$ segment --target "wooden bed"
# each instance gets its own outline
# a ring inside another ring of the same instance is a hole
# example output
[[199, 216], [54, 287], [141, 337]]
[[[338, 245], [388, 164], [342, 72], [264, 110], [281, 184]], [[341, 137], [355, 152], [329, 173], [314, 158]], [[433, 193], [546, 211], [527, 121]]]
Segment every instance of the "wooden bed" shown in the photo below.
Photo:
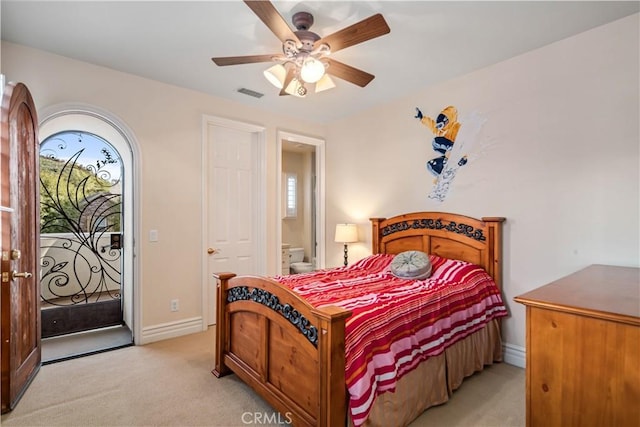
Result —
[[[345, 379], [345, 322], [352, 312], [334, 306], [316, 309], [286, 287], [269, 278], [253, 276], [236, 276], [232, 273], [218, 273], [215, 367], [213, 371], [216, 378], [233, 372], [294, 425], [325, 426], [349, 425]], [[464, 260], [480, 265], [492, 276], [499, 288], [502, 283], [502, 217], [473, 218], [456, 214], [436, 212], [416, 212], [388, 218], [372, 218], [372, 252], [394, 254], [409, 250], [418, 250], [448, 258]], [[366, 425], [389, 425], [391, 416], [395, 425], [406, 425], [427, 407], [444, 402], [452, 391], [459, 386], [463, 378], [482, 368], [486, 364], [502, 360], [499, 325], [496, 321], [464, 340], [479, 348], [470, 351], [458, 346], [440, 357], [427, 360], [422, 368], [408, 374], [404, 387], [409, 389], [407, 393], [402, 392], [402, 377], [396, 393], [385, 393], [379, 396], [380, 408], [374, 408]], [[443, 385], [436, 391], [428, 389], [421, 393], [416, 392], [413, 383], [428, 385], [429, 381], [420, 375], [435, 375]], [[458, 357], [467, 358], [470, 353], [475, 354], [459, 368]], [[485, 345], [483, 337], [487, 334], [493, 337]], [[407, 395], [416, 402], [403, 402]], [[391, 401], [382, 401], [389, 394]], [[381, 419], [375, 420], [376, 413]]]

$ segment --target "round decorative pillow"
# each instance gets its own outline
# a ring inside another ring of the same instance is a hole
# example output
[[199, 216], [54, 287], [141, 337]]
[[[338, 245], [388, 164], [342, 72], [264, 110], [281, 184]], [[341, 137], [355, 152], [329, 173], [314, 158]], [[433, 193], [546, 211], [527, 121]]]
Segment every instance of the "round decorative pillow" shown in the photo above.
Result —
[[429, 256], [425, 253], [420, 251], [406, 251], [398, 254], [394, 257], [390, 265], [391, 273], [398, 278], [407, 279], [415, 279], [419, 280], [427, 278], [431, 276], [432, 267]]

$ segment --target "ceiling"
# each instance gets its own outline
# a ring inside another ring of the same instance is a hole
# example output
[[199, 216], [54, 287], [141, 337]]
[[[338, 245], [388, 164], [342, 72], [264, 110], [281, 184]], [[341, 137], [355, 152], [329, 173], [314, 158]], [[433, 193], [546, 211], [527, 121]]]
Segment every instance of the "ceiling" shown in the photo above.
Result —
[[[315, 22], [311, 29], [322, 37], [377, 13], [382, 13], [391, 29], [389, 34], [337, 52], [331, 57], [377, 76], [365, 89], [335, 78], [336, 89], [315, 94], [310, 92], [305, 99], [282, 95], [261, 74], [270, 64], [264, 63], [217, 67], [210, 57], [268, 54], [281, 52], [281, 43], [242, 1], [50, 1], [1, 0], [1, 39], [133, 74], [279, 113], [320, 123], [329, 122], [409, 94], [415, 90], [468, 73], [639, 11], [640, 2], [552, 1], [547, 2], [499, 1], [495, 2], [477, 1], [273, 1], [274, 6], [289, 24], [294, 12], [305, 11], [314, 14]], [[265, 94], [259, 99], [236, 92], [242, 87]]]

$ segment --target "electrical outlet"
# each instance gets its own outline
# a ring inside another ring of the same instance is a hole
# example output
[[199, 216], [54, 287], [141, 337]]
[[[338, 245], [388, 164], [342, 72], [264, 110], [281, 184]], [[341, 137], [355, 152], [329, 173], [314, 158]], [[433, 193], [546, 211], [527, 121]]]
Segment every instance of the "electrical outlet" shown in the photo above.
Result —
[[173, 299], [175, 300], [171, 300], [170, 310], [173, 312], [175, 312], [179, 310], [179, 300], [177, 299]]

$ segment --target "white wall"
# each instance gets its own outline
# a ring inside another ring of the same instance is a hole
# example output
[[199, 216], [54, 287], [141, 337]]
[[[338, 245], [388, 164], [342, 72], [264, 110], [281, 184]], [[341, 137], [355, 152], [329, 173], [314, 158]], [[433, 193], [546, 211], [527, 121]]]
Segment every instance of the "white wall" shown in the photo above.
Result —
[[[2, 72], [8, 81], [21, 81], [29, 87], [39, 111], [56, 104], [69, 103], [89, 104], [110, 112], [124, 122], [133, 133], [140, 147], [141, 179], [139, 201], [141, 209], [141, 238], [137, 245], [141, 268], [142, 328], [147, 330], [170, 324], [178, 324], [202, 317], [201, 265], [203, 233], [201, 227], [202, 174], [201, 157], [202, 119], [204, 114], [242, 121], [266, 127], [267, 179], [267, 223], [273, 225], [278, 220], [276, 212], [276, 134], [278, 126], [294, 133], [323, 138], [325, 127], [277, 115], [181, 88], [100, 67], [10, 43], [2, 42]], [[267, 253], [268, 274], [277, 273], [276, 254], [274, 250]], [[275, 225], [267, 228], [267, 246], [276, 248]], [[150, 229], [159, 230], [159, 242], [150, 244], [147, 238]], [[170, 299], [180, 299], [180, 312], [170, 312]]]
[[[349, 221], [359, 223], [361, 243], [350, 245], [350, 262], [370, 253], [369, 217], [386, 217], [406, 212], [428, 210], [453, 211], [476, 217], [489, 216], [506, 216], [504, 255], [504, 293], [512, 316], [503, 323], [506, 343], [522, 348], [525, 344], [525, 309], [512, 301], [513, 297], [594, 263], [639, 266], [639, 20], [637, 14], [498, 64], [435, 86], [418, 90], [412, 95], [354, 117], [330, 124], [327, 135], [327, 226], [330, 230], [335, 223]], [[487, 120], [478, 139], [489, 146], [480, 150], [479, 155], [460, 170], [444, 203], [428, 199], [434, 181], [424, 165], [436, 155], [431, 147], [432, 134], [414, 116], [416, 106], [433, 118], [447, 105], [455, 105], [462, 116], [475, 111]], [[340, 245], [328, 242], [327, 265], [340, 265]]]

